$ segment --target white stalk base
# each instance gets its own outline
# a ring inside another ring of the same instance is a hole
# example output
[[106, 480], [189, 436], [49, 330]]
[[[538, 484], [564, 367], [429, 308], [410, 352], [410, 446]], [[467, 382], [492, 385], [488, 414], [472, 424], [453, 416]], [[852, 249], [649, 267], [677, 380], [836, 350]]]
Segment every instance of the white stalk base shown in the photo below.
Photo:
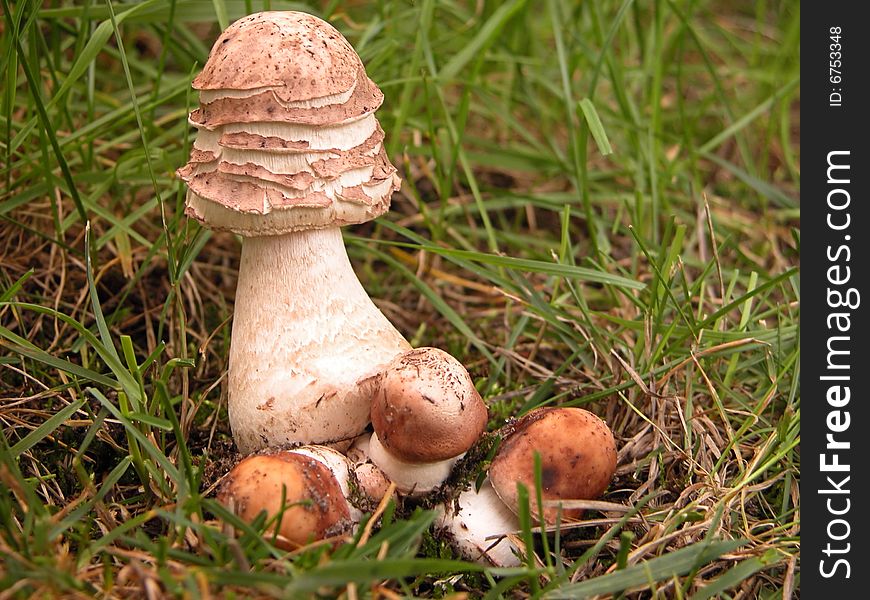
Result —
[[513, 567], [521, 564], [515, 547], [507, 537], [498, 537], [510, 532], [516, 532], [519, 528], [518, 519], [496, 495], [489, 480], [487, 478], [478, 493], [473, 490], [464, 491], [458, 498], [459, 511], [454, 514], [453, 506], [439, 506], [436, 526], [447, 531], [454, 546], [467, 559], [485, 565], [492, 565], [498, 567]]

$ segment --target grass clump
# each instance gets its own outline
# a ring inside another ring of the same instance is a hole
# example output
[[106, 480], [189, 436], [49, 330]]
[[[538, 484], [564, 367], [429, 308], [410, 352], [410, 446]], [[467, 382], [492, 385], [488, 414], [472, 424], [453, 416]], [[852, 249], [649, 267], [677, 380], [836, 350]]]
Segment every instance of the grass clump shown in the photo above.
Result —
[[439, 345], [467, 365], [490, 408], [490, 431], [539, 405], [583, 405], [605, 418], [618, 440], [619, 471], [604, 500], [614, 505], [565, 526], [519, 569], [500, 571], [460, 562], [431, 532], [431, 511], [389, 507], [370, 537], [282, 552], [216, 504], [212, 491], [234, 458], [227, 422], [224, 381], [239, 250], [234, 236], [202, 230], [182, 215], [184, 189], [173, 173], [189, 155], [190, 83], [221, 26], [264, 3], [175, 1], [50, 3], [3, 0], [0, 35], [0, 421], [0, 598], [53, 597], [494, 597], [789, 597], [799, 588], [799, 107], [799, 6], [766, 1], [728, 5], [700, 0], [663, 0], [651, 3], [490, 2], [267, 3], [272, 8], [306, 9], [329, 19], [347, 35], [387, 97], [379, 116], [404, 183], [388, 216], [345, 233], [356, 271], [379, 307], [415, 345]]

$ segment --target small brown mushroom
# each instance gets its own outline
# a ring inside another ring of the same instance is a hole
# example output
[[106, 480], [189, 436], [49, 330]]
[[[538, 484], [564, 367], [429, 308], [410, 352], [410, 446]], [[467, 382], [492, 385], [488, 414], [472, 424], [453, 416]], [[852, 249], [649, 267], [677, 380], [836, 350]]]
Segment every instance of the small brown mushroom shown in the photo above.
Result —
[[249, 456], [234, 467], [223, 484], [217, 499], [245, 521], [252, 522], [261, 512], [265, 512], [270, 523], [267, 532], [275, 534], [276, 545], [286, 549], [292, 549], [317, 540], [350, 533], [354, 522], [354, 510], [347, 501], [339, 480], [327, 464], [314, 456], [294, 451], [283, 451]]
[[421, 494], [432, 490], [446, 479], [456, 461], [464, 455], [479, 438], [485, 429], [487, 421], [487, 409], [465, 368], [449, 354], [437, 348], [420, 348], [398, 355], [381, 374], [372, 405], [371, 416], [375, 432], [370, 439], [370, 457], [397, 486], [398, 492], [406, 494]]
[[357, 438], [347, 451], [347, 458], [350, 462], [359, 487], [370, 504], [378, 504], [389, 491], [390, 481], [386, 475], [370, 458], [370, 445], [371, 433], [365, 433]]
[[[510, 426], [488, 472], [488, 477], [478, 493], [471, 489], [460, 494], [454, 506], [440, 506], [436, 525], [446, 531], [455, 547], [469, 560], [499, 566], [515, 566], [519, 564], [515, 547], [504, 534], [519, 530], [517, 483], [523, 483], [531, 494], [530, 509], [537, 514], [535, 498], [535, 452], [541, 456], [542, 485], [542, 500], [554, 502], [573, 499], [595, 499], [604, 492], [612, 477], [616, 466], [615, 443], [611, 432], [599, 418], [586, 410], [575, 408], [541, 408], [532, 411]], [[556, 523], [559, 504], [543, 508], [543, 520], [550, 525]], [[562, 517], [580, 518], [582, 510], [565, 508]]]
[[[534, 410], [517, 421], [503, 441], [489, 469], [489, 475], [494, 489], [503, 502], [516, 513], [518, 504], [516, 482], [523, 483], [532, 495], [535, 489], [535, 452], [541, 456], [542, 500], [597, 499], [607, 488], [615, 472], [617, 455], [613, 435], [605, 423], [594, 414], [583, 409], [567, 407], [547, 407]], [[554, 524], [559, 507], [551, 506], [543, 510], [544, 521]], [[583, 514], [581, 509], [563, 509], [563, 517], [578, 518]]]

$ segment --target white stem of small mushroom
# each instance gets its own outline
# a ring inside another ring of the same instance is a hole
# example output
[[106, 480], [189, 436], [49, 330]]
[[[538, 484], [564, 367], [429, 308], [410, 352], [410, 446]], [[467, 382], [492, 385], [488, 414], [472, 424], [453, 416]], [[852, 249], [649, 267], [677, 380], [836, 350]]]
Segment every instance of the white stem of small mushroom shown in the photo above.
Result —
[[369, 421], [371, 398], [376, 383], [374, 377], [388, 361], [411, 347], [373, 303], [358, 280], [350, 264], [338, 227], [274, 236], [252, 237], [243, 241], [229, 361], [228, 385], [230, 422], [240, 451], [246, 454], [264, 447], [295, 443], [330, 443], [349, 439], [362, 433]]
[[371, 502], [380, 502], [389, 489], [390, 481], [386, 475], [374, 462], [370, 456], [370, 440], [373, 434], [369, 433], [364, 433], [356, 439], [346, 453], [347, 458], [350, 462], [360, 488]]
[[397, 491], [401, 494], [411, 496], [419, 496], [434, 490], [444, 482], [449, 476], [455, 463], [464, 456], [464, 453], [446, 460], [426, 463], [413, 463], [400, 460], [390, 453], [381, 443], [376, 433], [373, 433], [370, 438], [368, 451], [372, 462], [382, 470], [389, 480], [396, 484]]
[[499, 567], [512, 567], [521, 565], [516, 548], [504, 534], [517, 531], [519, 527], [518, 519], [495, 493], [488, 478], [478, 492], [473, 489], [461, 493], [458, 499], [459, 511], [454, 513], [453, 506], [439, 506], [436, 527], [447, 530], [452, 543], [461, 554], [468, 559], [486, 565], [493, 565]]

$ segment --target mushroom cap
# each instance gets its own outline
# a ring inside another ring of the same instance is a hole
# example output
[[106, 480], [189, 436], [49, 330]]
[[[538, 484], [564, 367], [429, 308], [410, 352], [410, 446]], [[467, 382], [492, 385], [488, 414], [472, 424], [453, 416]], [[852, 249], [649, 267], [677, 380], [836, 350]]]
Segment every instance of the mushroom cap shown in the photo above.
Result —
[[358, 524], [362, 517], [361, 511], [351, 504], [350, 500], [353, 494], [353, 486], [359, 483], [355, 466], [349, 457], [342, 453], [339, 448], [349, 449], [351, 441], [345, 444], [339, 444], [334, 447], [316, 444], [310, 444], [298, 447], [289, 452], [313, 458], [327, 467], [339, 485], [343, 498], [348, 501], [349, 516], [353, 525]]
[[250, 96], [239, 98], [229, 97], [217, 98], [200, 106], [190, 114], [190, 120], [197, 128], [212, 130], [219, 126], [230, 123], [279, 122], [314, 125], [331, 125], [349, 122], [375, 112], [383, 104], [384, 96], [379, 87], [365, 75], [364, 69], [360, 67], [360, 81], [346, 102], [338, 102], [315, 107], [302, 105], [287, 105], [281, 101], [276, 90], [272, 88]]
[[[594, 414], [583, 409], [568, 407], [546, 407], [533, 410], [518, 420], [503, 441], [489, 469], [489, 476], [496, 492], [503, 502], [516, 513], [518, 506], [516, 482], [521, 482], [527, 487], [532, 498], [535, 490], [535, 451], [541, 455], [542, 500], [595, 499], [605, 491], [615, 472], [617, 456], [614, 438], [606, 424]], [[544, 520], [551, 524], [555, 521], [558, 511], [557, 507], [544, 508]], [[582, 509], [563, 509], [563, 517], [578, 518], [582, 515]], [[532, 500], [532, 511], [537, 504]]]
[[316, 126], [277, 122], [233, 123], [221, 126], [213, 131], [206, 129], [200, 129], [194, 143], [194, 148], [219, 152], [224, 148], [255, 151], [267, 153], [309, 153], [313, 152], [334, 153], [346, 152], [366, 142], [375, 132], [379, 131], [379, 125], [375, 116], [372, 114], [348, 123], [328, 126]]
[[[340, 190], [361, 185], [371, 185], [375, 182], [391, 178], [395, 171], [380, 143], [375, 147], [366, 147], [367, 141], [357, 149], [332, 158], [316, 154], [304, 155], [298, 154], [286, 155], [227, 150], [210, 160], [206, 152], [196, 152], [187, 166], [179, 171], [180, 175], [195, 192], [196, 186], [216, 171], [229, 176], [229, 179], [242, 182], [249, 181], [263, 188], [268, 188], [270, 183], [279, 185], [289, 198], [301, 198], [313, 193], [335, 188], [335, 194], [342, 195]], [[214, 193], [206, 189], [198, 192], [209, 196]], [[224, 203], [233, 207], [235, 198], [231, 198]], [[218, 195], [210, 199], [220, 199]]]
[[255, 183], [236, 181], [214, 172], [189, 187], [185, 214], [218, 231], [230, 231], [243, 236], [263, 236], [280, 235], [292, 232], [362, 223], [373, 219], [384, 213], [389, 208], [389, 195], [398, 188], [398, 177], [394, 175], [388, 179], [372, 181], [370, 185], [356, 186], [344, 189], [344, 193], [333, 198], [319, 192], [299, 197], [289, 197], [276, 188], [261, 186]]
[[478, 439], [485, 429], [488, 416], [486, 407], [464, 366], [449, 354], [437, 348], [418, 348], [399, 355], [390, 363], [381, 375], [379, 386], [372, 403], [371, 416], [374, 429], [380, 442], [386, 450], [402, 461], [414, 463], [442, 461], [457, 456], [467, 451]]
[[300, 101], [329, 96], [349, 90], [356, 82], [362, 63], [351, 45], [332, 25], [312, 15], [300, 12], [267, 11], [253, 14], [238, 20], [228, 27], [217, 40], [202, 71], [193, 81], [193, 88], [199, 90], [254, 90], [262, 88], [272, 88], [277, 96], [284, 101]]
[[190, 114], [190, 123], [200, 130], [188, 163], [176, 172], [189, 186], [185, 213], [215, 230], [227, 230], [247, 237], [273, 235], [367, 222], [387, 212], [391, 195], [401, 183], [382, 146], [383, 134], [373, 114], [383, 101], [383, 94], [366, 75], [364, 65], [346, 39], [332, 25], [307, 13], [268, 11], [237, 20], [220, 35], [202, 72], [194, 79], [193, 87], [201, 91], [201, 106]]
[[327, 466], [315, 458], [290, 451], [248, 456], [231, 470], [218, 495], [218, 500], [232, 510], [245, 521], [251, 522], [264, 510], [269, 521], [282, 512], [282, 494], [284, 499], [282, 516], [279, 522], [271, 525], [266, 531], [279, 534], [275, 544], [289, 549], [314, 541], [350, 532], [353, 523], [349, 507], [338, 481]]

